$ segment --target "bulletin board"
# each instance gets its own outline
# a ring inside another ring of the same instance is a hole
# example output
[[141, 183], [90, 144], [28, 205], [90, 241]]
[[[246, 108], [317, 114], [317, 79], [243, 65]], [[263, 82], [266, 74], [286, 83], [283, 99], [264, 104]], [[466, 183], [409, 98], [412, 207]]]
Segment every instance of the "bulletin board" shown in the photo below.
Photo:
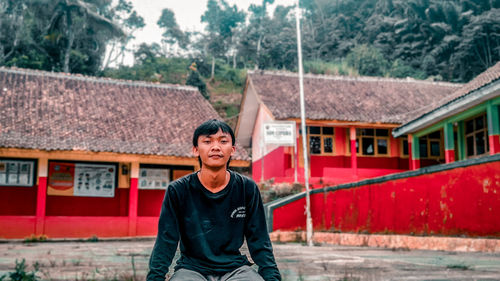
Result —
[[31, 187], [34, 185], [35, 173], [35, 160], [8, 159], [0, 159], [0, 186], [20, 186]]
[[117, 180], [117, 164], [109, 163], [110, 164], [75, 162], [53, 162], [49, 162], [48, 185], [47, 195], [72, 196], [97, 197], [114, 197]]

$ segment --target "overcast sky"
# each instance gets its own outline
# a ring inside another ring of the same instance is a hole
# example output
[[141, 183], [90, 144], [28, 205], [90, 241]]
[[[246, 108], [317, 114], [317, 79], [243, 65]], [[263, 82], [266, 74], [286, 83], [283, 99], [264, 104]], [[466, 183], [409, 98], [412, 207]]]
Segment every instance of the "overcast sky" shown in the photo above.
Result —
[[[205, 12], [208, 0], [131, 0], [138, 13], [144, 18], [146, 25], [142, 30], [136, 31], [136, 43], [147, 42], [145, 43], [160, 42], [162, 33], [156, 23], [160, 16], [161, 12], [164, 8], [170, 8], [175, 14], [177, 22], [183, 31], [202, 31], [204, 27], [201, 23], [201, 15]], [[239, 8], [245, 10], [246, 12], [250, 4], [261, 4], [263, 0], [226, 0], [229, 5], [233, 5], [236, 4]], [[296, 0], [276, 0], [272, 8], [277, 5], [293, 5]]]

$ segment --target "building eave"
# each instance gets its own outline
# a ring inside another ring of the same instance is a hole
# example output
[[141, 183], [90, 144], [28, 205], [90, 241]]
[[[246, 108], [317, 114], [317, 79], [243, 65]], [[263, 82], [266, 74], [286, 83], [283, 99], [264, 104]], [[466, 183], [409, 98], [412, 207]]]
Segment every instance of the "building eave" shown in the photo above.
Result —
[[392, 134], [396, 138], [409, 133], [414, 133], [431, 125], [444, 120], [449, 117], [480, 104], [495, 97], [500, 95], [500, 80], [497, 80], [489, 84], [468, 94], [458, 98], [440, 107], [425, 114], [420, 117], [409, 122], [393, 130]]

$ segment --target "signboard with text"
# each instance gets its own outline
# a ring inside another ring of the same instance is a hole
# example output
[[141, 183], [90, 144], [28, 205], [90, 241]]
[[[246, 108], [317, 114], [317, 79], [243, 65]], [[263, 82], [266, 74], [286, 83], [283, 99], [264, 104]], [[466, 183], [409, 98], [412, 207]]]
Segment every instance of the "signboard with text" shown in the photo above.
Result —
[[145, 168], [141, 167], [139, 174], [139, 189], [166, 189], [170, 181], [170, 169], [162, 168]]
[[263, 124], [264, 130], [264, 144], [277, 144], [290, 146], [294, 146], [296, 143], [295, 133], [296, 129], [296, 123], [293, 121], [276, 121], [272, 122], [266, 122]]
[[25, 186], [29, 187], [34, 185], [34, 178], [35, 160], [20, 160], [0, 159], [0, 186]]
[[54, 162], [50, 162], [49, 167], [47, 195], [75, 196], [98, 197], [114, 197], [114, 192], [116, 185], [116, 173], [117, 167], [113, 164], [76, 163]]

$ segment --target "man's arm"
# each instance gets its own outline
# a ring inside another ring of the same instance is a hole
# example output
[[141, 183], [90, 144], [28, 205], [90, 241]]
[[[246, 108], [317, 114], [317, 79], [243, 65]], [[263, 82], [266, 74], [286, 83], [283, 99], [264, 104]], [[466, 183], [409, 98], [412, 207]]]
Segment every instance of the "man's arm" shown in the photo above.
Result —
[[263, 205], [259, 190], [255, 183], [249, 181], [247, 188], [255, 188], [251, 198], [250, 197], [247, 206], [245, 235], [250, 254], [253, 260], [259, 267], [258, 271], [265, 281], [281, 281], [281, 276], [277, 267], [273, 253], [272, 246], [267, 230]]
[[147, 275], [147, 281], [164, 281], [170, 265], [177, 249], [179, 238], [178, 223], [176, 213], [176, 208], [177, 204], [176, 200], [175, 191], [173, 188], [169, 187], [165, 193], [159, 220], [157, 237], [149, 262], [149, 271]]

